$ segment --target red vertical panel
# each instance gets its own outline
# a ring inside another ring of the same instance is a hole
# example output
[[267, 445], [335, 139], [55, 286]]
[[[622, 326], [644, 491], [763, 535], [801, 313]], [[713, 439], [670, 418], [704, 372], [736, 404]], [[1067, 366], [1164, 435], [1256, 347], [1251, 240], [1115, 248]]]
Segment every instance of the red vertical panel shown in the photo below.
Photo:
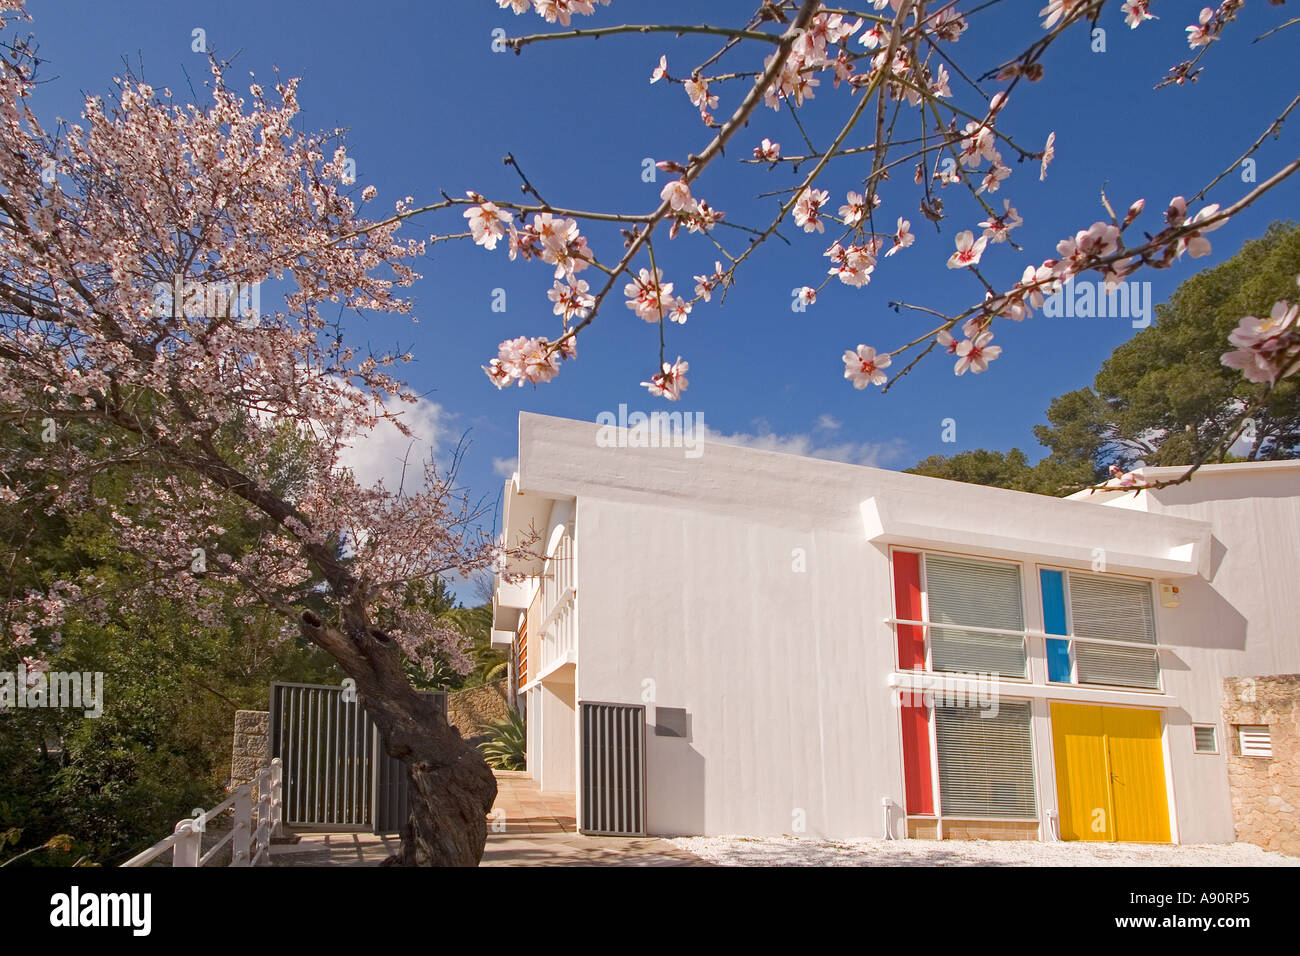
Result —
[[906, 804], [907, 814], [933, 815], [933, 789], [931, 775], [930, 741], [927, 707], [904, 703], [900, 708], [903, 750]]
[[[892, 556], [893, 564], [895, 617], [904, 620], [922, 620], [920, 577], [920, 556], [916, 553], [895, 550]], [[924, 670], [925, 657], [923, 628], [919, 626], [896, 624], [897, 633], [899, 668], [905, 670]]]

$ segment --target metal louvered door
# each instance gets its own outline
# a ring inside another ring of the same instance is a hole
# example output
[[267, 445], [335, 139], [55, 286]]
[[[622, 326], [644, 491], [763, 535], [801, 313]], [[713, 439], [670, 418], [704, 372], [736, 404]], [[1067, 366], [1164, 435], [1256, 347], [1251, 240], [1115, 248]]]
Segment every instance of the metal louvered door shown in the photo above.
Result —
[[582, 809], [581, 832], [588, 834], [646, 836], [645, 803], [645, 706], [581, 702]]
[[409, 780], [405, 764], [385, 753], [376, 727], [374, 734], [376, 753], [375, 761], [372, 833], [387, 834], [399, 832], [407, 821]]
[[346, 700], [341, 686], [278, 683], [271, 684], [270, 757], [279, 757], [283, 763], [283, 820], [288, 826], [313, 827], [365, 828], [370, 825], [373, 794], [373, 763], [377, 741], [373, 723], [355, 699]]
[[[409, 779], [405, 763], [386, 754], [382, 740], [376, 727], [373, 734], [374, 744], [374, 782], [372, 832], [379, 834], [398, 833], [406, 823], [409, 812]], [[447, 694], [443, 691], [421, 692], [424, 697], [431, 697], [445, 720], [447, 713]]]
[[[344, 698], [344, 689], [338, 686], [279, 683], [271, 684], [270, 755], [283, 761], [283, 820], [287, 826], [302, 828], [357, 830], [369, 829], [378, 834], [398, 831], [406, 820], [408, 780], [403, 763], [388, 756], [377, 728], [359, 701]], [[434, 695], [442, 713], [446, 714], [446, 694], [439, 692]]]

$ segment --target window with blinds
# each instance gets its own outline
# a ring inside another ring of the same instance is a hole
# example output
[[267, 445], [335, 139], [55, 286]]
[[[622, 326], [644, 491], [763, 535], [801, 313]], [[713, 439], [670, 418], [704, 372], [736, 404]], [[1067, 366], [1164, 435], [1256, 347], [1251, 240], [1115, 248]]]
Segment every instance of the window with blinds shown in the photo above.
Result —
[[1160, 678], [1155, 629], [1155, 614], [1151, 586], [1146, 582], [1071, 572], [1069, 576], [1069, 600], [1072, 634], [1077, 637], [1136, 642], [1154, 645], [1149, 649], [1075, 641], [1074, 645], [1076, 678], [1079, 683], [1111, 685], [1151, 689], [1159, 689]]
[[1024, 626], [1020, 571], [1018, 565], [928, 554], [925, 558], [925, 582], [929, 619], [933, 624], [930, 633], [931, 662], [933, 670], [968, 673], [989, 673], [1022, 678], [1026, 676], [1026, 652], [1023, 634], [1001, 634], [965, 630], [941, 625], [961, 625], [1023, 632]]
[[936, 735], [940, 783], [941, 808], [943, 816], [961, 816], [1030, 819], [1037, 818], [1030, 724], [1030, 704], [1002, 701], [995, 714], [972, 707], [935, 707]]

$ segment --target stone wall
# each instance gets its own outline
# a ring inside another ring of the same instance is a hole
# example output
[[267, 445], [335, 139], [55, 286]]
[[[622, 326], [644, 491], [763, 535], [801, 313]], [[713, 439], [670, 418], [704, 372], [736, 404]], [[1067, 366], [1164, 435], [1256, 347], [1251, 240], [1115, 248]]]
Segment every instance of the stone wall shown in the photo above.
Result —
[[269, 712], [240, 710], [235, 713], [231, 776], [231, 788], [236, 788], [253, 780], [259, 772], [269, 764]]
[[[1299, 675], [1225, 679], [1222, 709], [1225, 739], [1223, 745], [1228, 769], [1236, 838], [1269, 849], [1300, 856], [1300, 679]], [[1236, 727], [1241, 725], [1264, 725], [1270, 728], [1272, 758], [1241, 757]]]
[[467, 739], [477, 736], [483, 724], [504, 718], [508, 712], [506, 679], [478, 687], [447, 693], [447, 710], [448, 722], [459, 730], [462, 736]]

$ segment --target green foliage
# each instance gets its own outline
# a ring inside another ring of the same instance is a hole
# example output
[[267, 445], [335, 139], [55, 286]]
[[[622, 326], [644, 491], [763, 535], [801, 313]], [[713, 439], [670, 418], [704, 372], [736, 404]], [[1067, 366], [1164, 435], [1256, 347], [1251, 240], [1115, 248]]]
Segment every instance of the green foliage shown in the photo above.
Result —
[[1050, 495], [1066, 494], [1075, 487], [1091, 480], [1091, 469], [1076, 466], [1072, 467], [1046, 461], [1035, 466], [1030, 465], [1024, 452], [1017, 448], [1005, 452], [977, 449], [950, 456], [934, 455], [921, 461], [906, 472], [958, 481]]
[[521, 711], [511, 709], [504, 718], [486, 723], [480, 727], [480, 732], [488, 738], [480, 742], [478, 746], [489, 766], [501, 770], [525, 770], [526, 729], [524, 716]]
[[421, 606], [434, 618], [437, 625], [462, 634], [464, 648], [473, 665], [467, 673], [460, 673], [444, 653], [433, 648], [421, 661], [408, 660], [405, 665], [407, 675], [416, 689], [453, 691], [479, 686], [490, 681], [486, 675], [507, 661], [508, 653], [491, 648], [492, 611], [490, 603], [471, 608], [454, 604], [454, 596], [444, 581], [435, 578], [431, 583], [417, 585], [409, 589], [408, 602]]
[[[1231, 348], [1226, 338], [1244, 315], [1266, 316], [1278, 299], [1297, 299], [1296, 277], [1300, 272], [1300, 224], [1273, 223], [1262, 238], [1247, 242], [1235, 256], [1182, 282], [1168, 301], [1157, 306], [1155, 323], [1115, 349], [1099, 371], [1092, 386], [1056, 398], [1047, 412], [1050, 425], [1035, 427], [1035, 436], [1052, 451], [1049, 457], [1058, 462], [1092, 461], [1099, 477], [1112, 462], [1127, 470], [1141, 460], [1149, 465], [1174, 465], [1227, 460], [1227, 450], [1213, 451], [1230, 432], [1244, 405], [1264, 395], [1265, 387], [1220, 364], [1220, 356]], [[1255, 415], [1255, 440], [1246, 460], [1292, 458], [1300, 453], [1300, 383], [1293, 377], [1274, 386], [1262, 410]]]
[[[1231, 348], [1226, 339], [1243, 315], [1267, 316], [1276, 300], [1298, 298], [1295, 278], [1300, 272], [1300, 224], [1278, 222], [1224, 263], [1191, 276], [1177, 287], [1169, 302], [1156, 306], [1156, 322], [1116, 348], [1100, 369], [1092, 385], [1055, 397], [1046, 412], [1048, 424], [1035, 426], [1034, 435], [1049, 453], [1033, 466], [1019, 449], [1003, 452], [979, 449], [950, 456], [933, 455], [907, 470], [912, 473], [1051, 495], [1065, 494], [1105, 479], [1112, 463], [1127, 471], [1141, 463], [1156, 466], [1239, 460], [1228, 451], [1243, 408], [1265, 395], [1265, 386], [1249, 382], [1238, 370], [1223, 367], [1219, 357]], [[1244, 460], [1278, 459], [1300, 457], [1300, 381], [1293, 377], [1274, 386], [1254, 420], [1254, 441]]]
[[[271, 679], [336, 684], [342, 676], [327, 654], [307, 644], [275, 614], [237, 603], [238, 586], [214, 581], [211, 591], [217, 626], [204, 626], [163, 600], [141, 613], [126, 615], [111, 604], [102, 614], [84, 615], [74, 609], [59, 638], [38, 632], [36, 651], [44, 654], [54, 672], [103, 673], [103, 715], [88, 719], [82, 710], [16, 708], [0, 714], [0, 831], [16, 835], [13, 847], [0, 846], [0, 859], [18, 866], [68, 865], [83, 859], [114, 865], [161, 839], [195, 807], [220, 803], [229, 771], [234, 710], [265, 709]], [[120, 551], [107, 524], [110, 508], [138, 515], [126, 496], [134, 481], [150, 475], [142, 465], [138, 470], [107, 471], [95, 477], [95, 490], [105, 506], [69, 516], [0, 505], [0, 558], [16, 593], [60, 577], [80, 580], [93, 574], [110, 594], [135, 589], [152, 573], [130, 554]], [[227, 532], [219, 546], [237, 555], [259, 530], [241, 510], [233, 507], [219, 517]], [[0, 643], [0, 671], [16, 671], [20, 657], [7, 640]], [[18, 429], [9, 429], [0, 440], [21, 445], [37, 440]], [[57, 835], [66, 835], [72, 846], [67, 855], [44, 845]], [[82, 432], [62, 437], [92, 447], [95, 434], [72, 424]], [[276, 479], [292, 486], [289, 466]], [[24, 475], [43, 484], [51, 478]]]

